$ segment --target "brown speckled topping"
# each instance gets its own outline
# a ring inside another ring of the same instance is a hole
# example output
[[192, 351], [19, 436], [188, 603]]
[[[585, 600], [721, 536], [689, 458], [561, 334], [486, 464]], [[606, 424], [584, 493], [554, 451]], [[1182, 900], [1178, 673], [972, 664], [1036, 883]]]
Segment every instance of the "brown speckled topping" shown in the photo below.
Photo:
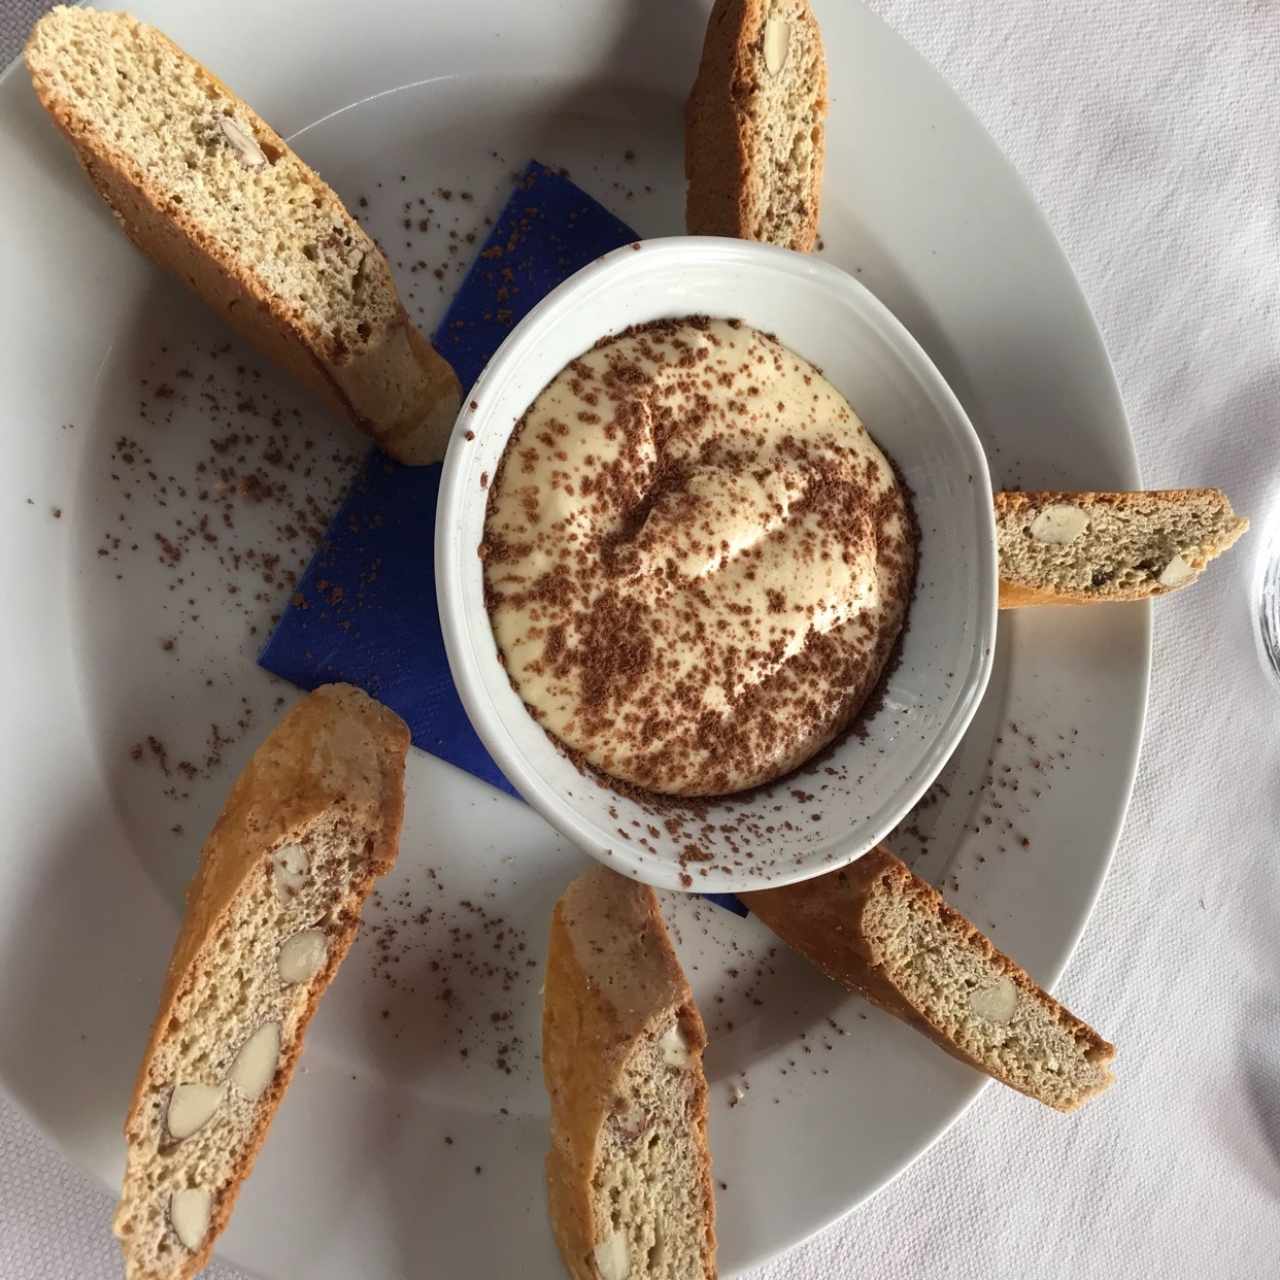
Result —
[[487, 598], [500, 650], [516, 688], [547, 730], [599, 770], [655, 792], [710, 796], [742, 790], [780, 776], [811, 756], [847, 724], [876, 682], [904, 621], [916, 552], [906, 501], [888, 463], [842, 397], [815, 369], [773, 339], [736, 322], [692, 318], [644, 325], [602, 342], [553, 379], [518, 425], [492, 483], [484, 547]]

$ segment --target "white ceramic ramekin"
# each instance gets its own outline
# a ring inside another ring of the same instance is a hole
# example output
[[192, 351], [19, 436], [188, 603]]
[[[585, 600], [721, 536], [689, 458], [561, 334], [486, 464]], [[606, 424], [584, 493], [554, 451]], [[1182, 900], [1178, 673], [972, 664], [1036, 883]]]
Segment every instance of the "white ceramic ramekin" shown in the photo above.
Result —
[[[436, 578], [444, 635], [453, 676], [473, 725], [507, 777], [533, 807], [583, 850], [628, 875], [664, 888], [738, 892], [801, 880], [849, 863], [886, 835], [929, 786], [957, 745], [982, 696], [990, 673], [996, 626], [997, 560], [990, 481], [982, 446], [958, 401], [919, 345], [887, 309], [853, 278], [816, 258], [739, 240], [681, 236], [618, 249], [580, 271], [549, 295], [516, 326], [489, 363], [464, 405], [444, 466], [436, 529]], [[910, 486], [921, 533], [919, 570], [900, 662], [888, 680], [880, 710], [807, 769], [735, 800], [646, 805], [582, 774], [529, 715], [500, 662], [485, 606], [480, 555], [489, 477], [494, 476], [509, 435], [526, 408], [560, 369], [603, 337], [636, 323], [695, 314], [734, 318], [766, 331], [819, 367], [851, 404]]]

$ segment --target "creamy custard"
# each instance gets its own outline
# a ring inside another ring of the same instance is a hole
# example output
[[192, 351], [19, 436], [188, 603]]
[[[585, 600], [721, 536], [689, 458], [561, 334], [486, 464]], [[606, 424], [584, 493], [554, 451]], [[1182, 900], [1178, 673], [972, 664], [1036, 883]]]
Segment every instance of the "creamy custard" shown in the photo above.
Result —
[[891, 466], [846, 401], [815, 368], [770, 337], [735, 321], [693, 318], [652, 323], [603, 341], [555, 376], [516, 426], [490, 490], [484, 545], [486, 598], [499, 651], [515, 688], [546, 730], [596, 768], [645, 789], [675, 795], [716, 795], [743, 790], [783, 775], [810, 757], [847, 726], [871, 692], [902, 629], [914, 575], [915, 541], [906, 499]]

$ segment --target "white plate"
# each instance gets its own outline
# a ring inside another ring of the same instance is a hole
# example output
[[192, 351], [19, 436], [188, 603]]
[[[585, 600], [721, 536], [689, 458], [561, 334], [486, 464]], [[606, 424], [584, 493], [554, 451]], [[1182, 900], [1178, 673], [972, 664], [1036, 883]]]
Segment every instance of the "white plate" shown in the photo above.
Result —
[[[361, 446], [228, 337], [174, 282], [160, 277], [125, 243], [35, 103], [20, 69], [0, 84], [5, 467], [0, 472], [0, 581], [5, 585], [1, 797], [8, 846], [0, 863], [0, 1074], [9, 1092], [84, 1166], [113, 1183], [121, 1166], [120, 1122], [200, 841], [231, 779], [289, 692], [252, 663], [307, 541], [279, 530], [331, 508], [342, 471], [329, 457]], [[223, 1255], [266, 1276], [560, 1276], [542, 1206], [546, 1111], [536, 1058], [540, 958], [549, 906], [581, 860], [525, 807], [415, 752], [404, 846], [384, 901], [315, 1020], [303, 1066], [220, 1246]], [[502, 203], [506, 174], [532, 155], [559, 165], [648, 236], [681, 230], [681, 101], [697, 61], [704, 11], [683, 1], [448, 5], [386, 0], [375, 12], [344, 0], [292, 0], [241, 8], [148, 0], [136, 6], [223, 75], [286, 134], [304, 129], [297, 146], [368, 218], [428, 321], [458, 278], [446, 245]], [[856, 273], [912, 330], [962, 400], [984, 441], [997, 483], [1117, 488], [1138, 482], [1133, 452], [1101, 342], [1064, 260], [1028, 197], [989, 139], [929, 67], [857, 4], [818, 4], [833, 72], [823, 232], [829, 259]], [[760, 929], [691, 899], [672, 906], [679, 946], [712, 1032], [712, 1129], [726, 1275], [796, 1241], [875, 1190], [936, 1138], [976, 1094], [976, 1078], [905, 1028], [849, 999], [771, 945]], [[898, 846], [947, 883], [949, 896], [1044, 982], [1056, 979], [1086, 921], [1123, 817], [1139, 744], [1149, 655], [1149, 610], [1139, 606], [1005, 617], [989, 692], [943, 785]], [[278, 493], [231, 498], [234, 529], [210, 503], [239, 457], [261, 459], [277, 407], [289, 448], [315, 442], [293, 474], [265, 464]], [[170, 566], [165, 545], [204, 513], [212, 518]], [[729, 1082], [746, 1079], [746, 1101], [729, 1109]], [[272, 569], [246, 557], [273, 549], [284, 558]], [[211, 721], [232, 743], [207, 749]], [[166, 749], [165, 778], [147, 735]]]

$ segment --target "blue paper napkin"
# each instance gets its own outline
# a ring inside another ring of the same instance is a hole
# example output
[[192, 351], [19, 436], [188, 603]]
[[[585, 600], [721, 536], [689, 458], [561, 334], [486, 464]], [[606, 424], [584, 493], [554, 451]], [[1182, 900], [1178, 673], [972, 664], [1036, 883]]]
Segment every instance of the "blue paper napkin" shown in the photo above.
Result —
[[442, 467], [405, 467], [375, 449], [346, 496], [281, 619], [259, 657], [260, 665], [306, 690], [334, 680], [355, 684], [395, 710], [409, 725], [415, 745], [516, 796], [470, 724], [450, 675], [439, 619], [433, 564], [434, 523]]
[[[408, 724], [415, 745], [516, 796], [473, 729], [451, 679], [439, 620], [433, 566], [434, 523], [442, 467], [404, 467], [375, 449], [348, 493], [258, 660], [264, 668], [307, 690], [332, 680], [356, 684], [396, 711]], [[435, 334], [433, 343], [455, 368], [466, 394], [513, 325], [562, 280], [608, 251], [638, 239], [637, 233], [563, 176], [534, 161], [525, 170]], [[705, 895], [742, 915], [746, 910], [728, 895]]]
[[452, 364], [466, 393], [471, 387], [512, 327], [561, 282], [605, 253], [639, 239], [637, 233], [564, 176], [534, 161], [527, 166], [432, 339], [437, 350]]

